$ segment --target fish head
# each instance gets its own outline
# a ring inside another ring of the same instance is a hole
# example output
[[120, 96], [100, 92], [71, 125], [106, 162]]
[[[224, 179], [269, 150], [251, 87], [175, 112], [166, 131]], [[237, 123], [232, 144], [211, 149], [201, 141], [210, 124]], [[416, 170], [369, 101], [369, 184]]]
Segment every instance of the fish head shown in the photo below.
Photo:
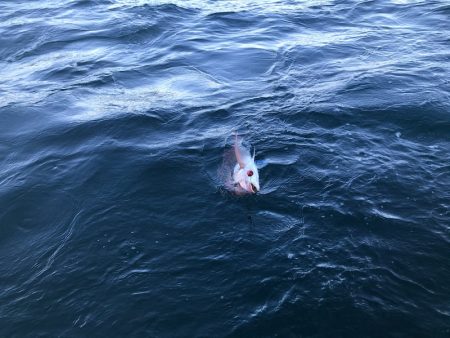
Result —
[[235, 178], [235, 182], [239, 182], [239, 185], [247, 192], [251, 193], [255, 193], [260, 190], [259, 179], [259, 175], [258, 170], [255, 163], [255, 147], [253, 150], [253, 156], [251, 156], [249, 149], [248, 149], [242, 145], [242, 139], [237, 138], [239, 137], [235, 133], [235, 142], [234, 147], [237, 163], [236, 168], [237, 174]]
[[244, 168], [244, 179], [241, 185], [242, 188], [251, 193], [256, 193], [260, 190], [259, 177], [258, 169], [254, 163], [251, 163]]

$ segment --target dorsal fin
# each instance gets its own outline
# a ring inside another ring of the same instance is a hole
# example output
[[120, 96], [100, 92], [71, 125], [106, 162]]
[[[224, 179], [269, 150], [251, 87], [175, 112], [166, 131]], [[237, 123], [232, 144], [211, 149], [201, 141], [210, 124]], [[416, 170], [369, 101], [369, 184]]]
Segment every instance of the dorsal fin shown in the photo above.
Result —
[[242, 157], [242, 156], [239, 149], [239, 142], [237, 133], [235, 133], [235, 141], [234, 148], [236, 159], [241, 169], [245, 167]]

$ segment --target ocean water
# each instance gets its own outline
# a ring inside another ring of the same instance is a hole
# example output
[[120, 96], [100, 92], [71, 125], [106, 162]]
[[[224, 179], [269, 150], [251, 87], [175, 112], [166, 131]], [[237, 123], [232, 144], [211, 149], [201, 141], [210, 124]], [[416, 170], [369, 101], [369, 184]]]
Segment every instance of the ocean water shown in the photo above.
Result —
[[[223, 0], [213, 1], [91, 0], [1, 0], [0, 9], [0, 337], [450, 337], [450, 5], [448, 1], [380, 0], [339, 1]], [[262, 190], [256, 195], [236, 196], [225, 189], [220, 171], [236, 130], [255, 148]]]

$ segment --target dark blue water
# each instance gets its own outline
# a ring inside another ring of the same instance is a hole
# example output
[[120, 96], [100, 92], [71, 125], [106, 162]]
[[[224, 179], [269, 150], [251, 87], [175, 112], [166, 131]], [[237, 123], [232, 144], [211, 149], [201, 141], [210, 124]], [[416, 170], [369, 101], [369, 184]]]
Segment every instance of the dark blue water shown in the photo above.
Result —
[[[37, 1], [1, 0], [0, 9], [0, 337], [450, 337], [450, 4], [446, 1], [275, 1], [219, 1], [83, 0]], [[234, 196], [224, 190], [220, 175], [223, 158], [237, 129], [256, 148], [262, 191], [255, 196]]]

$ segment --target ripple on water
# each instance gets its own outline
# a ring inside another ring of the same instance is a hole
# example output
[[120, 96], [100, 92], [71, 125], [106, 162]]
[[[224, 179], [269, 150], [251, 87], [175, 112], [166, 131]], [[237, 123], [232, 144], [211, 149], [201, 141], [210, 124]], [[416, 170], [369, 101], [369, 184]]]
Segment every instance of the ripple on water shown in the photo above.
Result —
[[124, 87], [119, 84], [117, 85], [90, 91], [88, 95], [83, 95], [83, 99], [77, 102], [77, 106], [81, 109], [81, 113], [69, 117], [78, 120], [91, 120], [114, 116], [120, 114], [141, 113], [150, 110], [155, 107], [167, 109], [188, 106], [194, 106], [199, 104], [209, 97], [214, 97], [224, 86], [210, 76], [193, 68], [179, 68], [160, 72], [156, 78], [148, 80], [146, 84], [142, 84]]

